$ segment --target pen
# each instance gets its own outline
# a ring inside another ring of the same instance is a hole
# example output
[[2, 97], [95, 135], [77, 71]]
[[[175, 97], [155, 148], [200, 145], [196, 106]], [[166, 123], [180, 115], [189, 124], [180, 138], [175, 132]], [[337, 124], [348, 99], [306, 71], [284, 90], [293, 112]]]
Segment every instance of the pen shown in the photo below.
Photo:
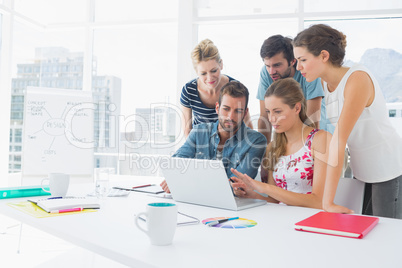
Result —
[[152, 186], [152, 184], [147, 184], [145, 185], [141, 185], [132, 187], [132, 189], [140, 188], [145, 187]]
[[227, 218], [219, 220], [217, 220], [206, 223], [206, 225], [210, 226], [208, 227], [214, 226], [216, 225], [227, 221], [239, 219], [239, 217], [233, 217], [231, 218]]
[[47, 198], [47, 200], [56, 199], [61, 199], [64, 197], [49, 197], [51, 198]]
[[82, 208], [72, 208], [70, 209], [58, 210], [54, 210], [50, 211], [50, 213], [54, 213], [54, 214], [58, 213], [73, 212], [77, 211], [81, 211], [84, 209]]

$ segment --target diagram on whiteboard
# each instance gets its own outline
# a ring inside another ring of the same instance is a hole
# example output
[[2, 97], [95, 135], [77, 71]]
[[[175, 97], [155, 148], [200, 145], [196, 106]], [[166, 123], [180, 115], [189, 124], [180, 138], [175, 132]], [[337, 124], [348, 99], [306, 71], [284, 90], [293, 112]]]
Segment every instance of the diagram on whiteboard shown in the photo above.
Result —
[[93, 108], [91, 92], [87, 92], [74, 90], [67, 90], [48, 88], [41, 88], [29, 87], [26, 94], [24, 120], [23, 170], [24, 174], [46, 174], [50, 172], [60, 172], [72, 174], [91, 174], [93, 162]]

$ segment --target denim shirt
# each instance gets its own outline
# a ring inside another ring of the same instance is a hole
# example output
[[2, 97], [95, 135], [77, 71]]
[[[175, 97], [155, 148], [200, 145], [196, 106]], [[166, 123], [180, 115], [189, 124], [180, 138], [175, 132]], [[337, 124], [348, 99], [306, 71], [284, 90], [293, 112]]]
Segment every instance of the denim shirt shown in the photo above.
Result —
[[[253, 178], [257, 175], [258, 169], [261, 164], [261, 161], [266, 149], [267, 142], [265, 136], [258, 132], [249, 128], [242, 122], [241, 126], [235, 134], [225, 142], [222, 154], [223, 155], [222, 159], [228, 178], [234, 176], [230, 169], [233, 168]], [[216, 160], [216, 154], [220, 139], [218, 132], [218, 127], [219, 121], [212, 123], [205, 123], [194, 126], [189, 135], [186, 141], [177, 151], [173, 156], [174, 157]]]

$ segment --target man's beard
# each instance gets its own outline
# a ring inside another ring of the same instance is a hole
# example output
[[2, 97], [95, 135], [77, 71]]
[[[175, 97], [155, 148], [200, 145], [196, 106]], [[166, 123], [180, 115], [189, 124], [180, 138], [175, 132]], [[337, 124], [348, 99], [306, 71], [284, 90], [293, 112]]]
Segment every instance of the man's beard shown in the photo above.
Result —
[[[290, 77], [291, 73], [291, 70], [292, 66], [293, 65], [289, 66], [283, 75], [282, 75], [278, 73], [274, 75], [276, 76], [280, 77], [276, 80], [278, 80]], [[271, 77], [272, 79], [272, 76]]]
[[[227, 131], [225, 132], [233, 133], [237, 131], [240, 125], [236, 122], [232, 120], [222, 119], [221, 120], [220, 118], [219, 123], [223, 130]], [[231, 122], [232, 124], [232, 126], [230, 127], [225, 127], [225, 123], [228, 123], [226, 122]]]

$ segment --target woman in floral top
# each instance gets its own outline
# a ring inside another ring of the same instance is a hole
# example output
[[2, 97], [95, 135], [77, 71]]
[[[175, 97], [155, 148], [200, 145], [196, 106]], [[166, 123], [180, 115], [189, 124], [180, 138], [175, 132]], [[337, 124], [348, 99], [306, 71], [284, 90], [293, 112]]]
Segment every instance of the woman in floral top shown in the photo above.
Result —
[[290, 205], [318, 208], [322, 208], [322, 199], [324, 190], [327, 161], [328, 146], [331, 139], [331, 134], [323, 130], [318, 130], [310, 126], [309, 120], [306, 115], [306, 102], [299, 85], [293, 78], [287, 78], [275, 82], [269, 87], [265, 95], [265, 105], [269, 120], [275, 132], [273, 140], [268, 146], [262, 168], [268, 169], [268, 183], [259, 182], [252, 179], [247, 175], [234, 170], [231, 171], [238, 177], [232, 177], [232, 186], [236, 195], [242, 197], [264, 199], [269, 202], [282, 203]]

